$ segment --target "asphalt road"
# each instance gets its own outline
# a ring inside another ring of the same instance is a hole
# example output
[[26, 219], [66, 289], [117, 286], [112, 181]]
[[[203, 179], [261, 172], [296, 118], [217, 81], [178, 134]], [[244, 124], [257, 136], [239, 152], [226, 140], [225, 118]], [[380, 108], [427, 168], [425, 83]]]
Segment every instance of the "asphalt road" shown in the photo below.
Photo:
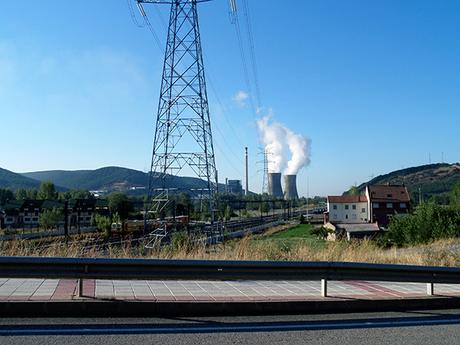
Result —
[[64, 344], [69, 345], [108, 344], [112, 345], [123, 344], [210, 344], [214, 345], [237, 344], [325, 344], [332, 345], [357, 344], [361, 345], [398, 344], [457, 344], [460, 331], [460, 309], [443, 311], [416, 311], [401, 313], [379, 313], [278, 316], [175, 318], [169, 319], [161, 318], [89, 319], [67, 318], [43, 319], [0, 319], [0, 344]]

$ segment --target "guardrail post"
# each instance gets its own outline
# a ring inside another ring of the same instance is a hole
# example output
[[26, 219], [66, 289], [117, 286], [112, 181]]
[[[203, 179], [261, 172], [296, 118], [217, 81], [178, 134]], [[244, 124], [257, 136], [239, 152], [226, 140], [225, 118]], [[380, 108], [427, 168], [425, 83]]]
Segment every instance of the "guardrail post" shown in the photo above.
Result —
[[[79, 278], [78, 281], [78, 297], [83, 297], [83, 283], [84, 279], [83, 278]], [[84, 272], [85, 274], [88, 273], [88, 265], [85, 265], [84, 268]]]
[[321, 296], [323, 297], [327, 297], [327, 279], [321, 279]]
[[434, 283], [427, 283], [427, 295], [432, 296], [434, 295]]
[[83, 297], [83, 280], [81, 277], [78, 281], [78, 297]]

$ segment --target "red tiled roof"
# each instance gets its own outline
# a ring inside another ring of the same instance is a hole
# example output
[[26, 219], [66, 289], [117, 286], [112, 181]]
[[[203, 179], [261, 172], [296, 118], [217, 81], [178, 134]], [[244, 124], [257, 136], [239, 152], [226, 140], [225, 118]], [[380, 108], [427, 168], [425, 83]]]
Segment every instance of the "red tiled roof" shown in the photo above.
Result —
[[407, 189], [405, 186], [397, 185], [374, 185], [369, 187], [369, 192], [371, 201], [391, 201], [410, 202], [410, 197]]
[[328, 202], [333, 203], [350, 203], [367, 202], [367, 197], [364, 195], [345, 195], [341, 196], [328, 196]]

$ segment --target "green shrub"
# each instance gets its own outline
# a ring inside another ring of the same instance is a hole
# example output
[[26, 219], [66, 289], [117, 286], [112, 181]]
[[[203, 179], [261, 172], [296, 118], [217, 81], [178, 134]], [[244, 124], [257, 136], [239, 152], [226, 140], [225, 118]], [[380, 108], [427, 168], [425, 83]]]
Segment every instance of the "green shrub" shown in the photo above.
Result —
[[431, 203], [427, 203], [418, 206], [413, 214], [409, 215], [397, 215], [392, 218], [389, 227], [389, 231], [386, 236], [391, 243], [399, 246], [426, 243], [435, 240], [445, 238], [460, 237], [460, 211], [458, 208], [438, 205]]
[[186, 251], [187, 253], [191, 251], [193, 246], [193, 244], [190, 238], [186, 232], [178, 232], [174, 234], [173, 233], [171, 240], [171, 249], [176, 252], [179, 251]]
[[332, 231], [324, 227], [314, 227], [311, 229], [311, 233], [316, 236], [322, 239], [323, 239], [327, 238], [328, 234]]

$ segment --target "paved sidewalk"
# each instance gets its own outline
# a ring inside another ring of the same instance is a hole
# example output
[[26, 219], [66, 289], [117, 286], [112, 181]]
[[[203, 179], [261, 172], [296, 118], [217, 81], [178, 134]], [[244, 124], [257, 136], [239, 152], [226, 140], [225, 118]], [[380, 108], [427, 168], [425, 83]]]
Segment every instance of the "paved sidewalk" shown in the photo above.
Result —
[[[84, 280], [83, 291], [84, 298], [110, 300], [168, 301], [197, 302], [210, 301], [223, 302], [227, 301], [231, 302], [258, 301], [265, 302], [322, 300], [319, 281], [140, 281], [96, 280]], [[48, 280], [42, 279], [0, 279], [0, 301], [56, 301], [78, 299], [75, 295], [77, 291], [78, 281], [73, 279]], [[328, 298], [357, 299], [394, 299], [426, 296], [426, 284], [418, 283], [402, 283], [351, 281], [329, 281], [328, 286]], [[444, 296], [460, 296], [460, 285], [444, 284], [436, 284], [434, 294]]]

